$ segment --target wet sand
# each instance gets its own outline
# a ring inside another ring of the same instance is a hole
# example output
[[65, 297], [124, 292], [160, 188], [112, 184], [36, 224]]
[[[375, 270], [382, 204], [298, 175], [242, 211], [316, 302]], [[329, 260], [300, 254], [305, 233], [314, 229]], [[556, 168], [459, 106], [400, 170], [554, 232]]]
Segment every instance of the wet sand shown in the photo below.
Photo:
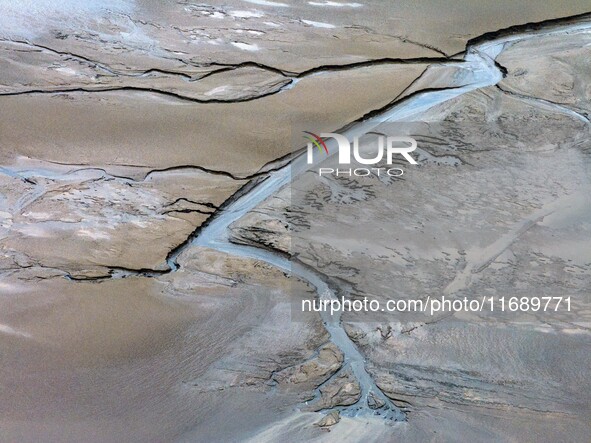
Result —
[[[509, 45], [496, 60], [508, 74], [498, 84], [459, 96], [428, 111], [412, 127], [420, 142], [419, 167], [400, 181], [325, 180], [320, 187], [315, 175], [305, 174], [231, 226], [232, 240], [259, 248], [260, 260], [226, 254], [187, 241], [226, 209], [270, 170], [284, 164], [302, 130], [337, 131], [371, 112], [421, 90], [460, 87], [459, 55], [468, 40], [506, 27], [579, 14], [589, 9], [585, 2], [482, 5], [478, 3], [296, 2], [164, 3], [152, 1], [87, 3], [71, 0], [0, 5], [0, 337], [0, 440], [21, 442], [216, 441], [410, 441], [585, 441], [589, 433], [588, 377], [589, 307], [588, 204], [588, 34], [537, 38]], [[395, 296], [508, 294], [519, 295], [567, 293], [574, 298], [574, 312], [514, 318], [460, 314], [428, 321], [407, 318], [343, 316], [344, 337], [354, 344], [373, 383], [407, 416], [407, 423], [347, 415], [347, 407], [362, 390], [318, 314], [293, 317], [294, 305], [316, 296], [314, 286], [263, 259], [275, 249], [315, 268], [335, 291], [382, 300]], [[317, 425], [329, 412], [342, 411], [339, 423], [326, 429]], [[330, 409], [312, 412], [320, 399]], [[364, 223], [363, 242], [358, 239], [360, 222]]]

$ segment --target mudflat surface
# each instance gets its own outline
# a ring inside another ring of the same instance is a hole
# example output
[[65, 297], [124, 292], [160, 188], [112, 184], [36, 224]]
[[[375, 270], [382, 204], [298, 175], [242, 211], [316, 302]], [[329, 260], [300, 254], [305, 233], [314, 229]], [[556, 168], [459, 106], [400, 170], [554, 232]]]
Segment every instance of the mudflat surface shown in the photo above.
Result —
[[[43, 1], [0, 3], [0, 440], [25, 442], [296, 441], [588, 441], [589, 430], [590, 246], [589, 205], [589, 31], [554, 32], [562, 27], [588, 25], [588, 16], [513, 29], [528, 36], [501, 47], [494, 69], [507, 74], [498, 83], [467, 90], [412, 117], [404, 126], [419, 142], [416, 167], [406, 167], [403, 179], [321, 178], [311, 173], [296, 175], [242, 215], [241, 200], [281, 174], [293, 151], [305, 146], [300, 131], [333, 132], [432, 90], [457, 90], [478, 76], [462, 58], [468, 40], [509, 27], [588, 13], [588, 2], [426, 2], [253, 0], [199, 3], [185, 1]], [[444, 294], [450, 297], [571, 296], [573, 311], [519, 315], [461, 313], [424, 318], [399, 315], [344, 315], [331, 331], [341, 332], [340, 347], [319, 313], [293, 315], [302, 300], [320, 297], [318, 280], [336, 294], [385, 301]], [[370, 397], [361, 397], [368, 383], [352, 370], [352, 348], [373, 386]], [[221, 225], [221, 235], [198, 245], [207, 227]], [[314, 272], [306, 274], [283, 264], [287, 258]], [[394, 408], [404, 413], [405, 422], [391, 421]]]
[[[297, 177], [288, 187], [231, 226], [234, 241], [285, 251], [331, 280], [338, 294], [378, 301], [383, 308], [389, 300], [423, 300], [444, 295], [449, 299], [516, 298], [571, 296], [572, 309], [544, 312], [442, 312], [431, 316], [401, 312], [345, 313], [342, 320], [346, 331], [367, 357], [369, 369], [386, 395], [407, 412], [408, 424], [386, 433], [407, 442], [434, 438], [449, 441], [541, 440], [585, 441], [589, 432], [589, 394], [591, 385], [585, 369], [590, 359], [584, 349], [589, 345], [591, 256], [589, 252], [589, 122], [586, 112], [591, 95], [584, 89], [589, 33], [535, 39], [536, 63], [528, 64], [524, 51], [535, 43], [518, 43], [507, 48], [498, 59], [509, 72], [498, 86], [481, 88], [441, 104], [398, 126], [416, 136], [418, 166], [398, 163], [406, 172], [401, 178], [318, 175], [316, 169]], [[318, 166], [330, 168], [342, 167], [332, 156]], [[297, 425], [285, 423], [282, 428], [288, 435]]]

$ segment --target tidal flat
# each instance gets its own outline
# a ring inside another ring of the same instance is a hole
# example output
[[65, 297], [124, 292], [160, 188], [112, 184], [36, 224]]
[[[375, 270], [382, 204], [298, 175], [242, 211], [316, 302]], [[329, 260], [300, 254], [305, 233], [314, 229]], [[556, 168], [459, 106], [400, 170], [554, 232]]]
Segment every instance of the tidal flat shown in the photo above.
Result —
[[[0, 441], [17, 442], [466, 441], [588, 442], [591, 431], [591, 307], [590, 136], [591, 11], [587, 2], [429, 2], [261, 1], [192, 2], [46, 0], [0, 4]], [[376, 136], [390, 123], [417, 140], [416, 164], [382, 162], [375, 167], [403, 169], [403, 175], [319, 175], [318, 168], [339, 169], [335, 146], [308, 165], [302, 131]], [[305, 301], [372, 300], [382, 306], [393, 300], [422, 300], [443, 295], [451, 299], [569, 297], [573, 308], [540, 312], [463, 311], [414, 315], [397, 312], [300, 312]]]

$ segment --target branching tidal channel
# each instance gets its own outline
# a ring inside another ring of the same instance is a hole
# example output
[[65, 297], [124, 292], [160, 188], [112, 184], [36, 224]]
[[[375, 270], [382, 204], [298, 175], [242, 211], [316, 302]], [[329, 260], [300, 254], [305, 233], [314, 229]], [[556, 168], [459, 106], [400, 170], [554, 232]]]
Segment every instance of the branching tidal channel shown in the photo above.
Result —
[[[285, 186], [289, 185], [291, 180], [314, 166], [307, 164], [305, 155], [299, 151], [284, 167], [255, 177], [240, 191], [212, 214], [206, 223], [195, 231], [185, 242], [170, 252], [167, 258], [169, 270], [159, 271], [112, 268], [108, 279], [134, 275], [155, 276], [176, 271], [179, 267], [177, 260], [184, 250], [193, 246], [204, 246], [236, 256], [261, 260], [289, 274], [303, 279], [315, 288], [319, 298], [329, 300], [337, 298], [328, 277], [309, 267], [278, 253], [266, 249], [232, 243], [229, 234], [229, 226]], [[539, 24], [525, 25], [496, 33], [488, 34], [469, 43], [462, 63], [454, 62], [454, 66], [459, 68], [455, 83], [448, 88], [419, 91], [382, 109], [374, 111], [364, 118], [347, 126], [339, 132], [351, 140], [372, 130], [380, 123], [398, 121], [412, 117], [416, 119], [423, 112], [435, 106], [476, 89], [496, 85], [505, 75], [504, 70], [495, 60], [508, 44], [545, 35], [588, 31], [591, 27], [588, 15], [576, 19], [554, 20]], [[379, 388], [367, 370], [365, 358], [348, 336], [342, 326], [340, 315], [323, 312], [322, 319], [331, 340], [344, 354], [343, 369], [349, 368], [359, 383], [361, 391], [360, 401], [353, 405], [339, 408], [342, 414], [351, 416], [378, 415], [393, 421], [404, 421], [407, 416]], [[337, 152], [336, 144], [327, 142], [330, 156]], [[382, 407], [375, 409], [375, 401], [367, 402], [372, 397], [381, 400]]]

